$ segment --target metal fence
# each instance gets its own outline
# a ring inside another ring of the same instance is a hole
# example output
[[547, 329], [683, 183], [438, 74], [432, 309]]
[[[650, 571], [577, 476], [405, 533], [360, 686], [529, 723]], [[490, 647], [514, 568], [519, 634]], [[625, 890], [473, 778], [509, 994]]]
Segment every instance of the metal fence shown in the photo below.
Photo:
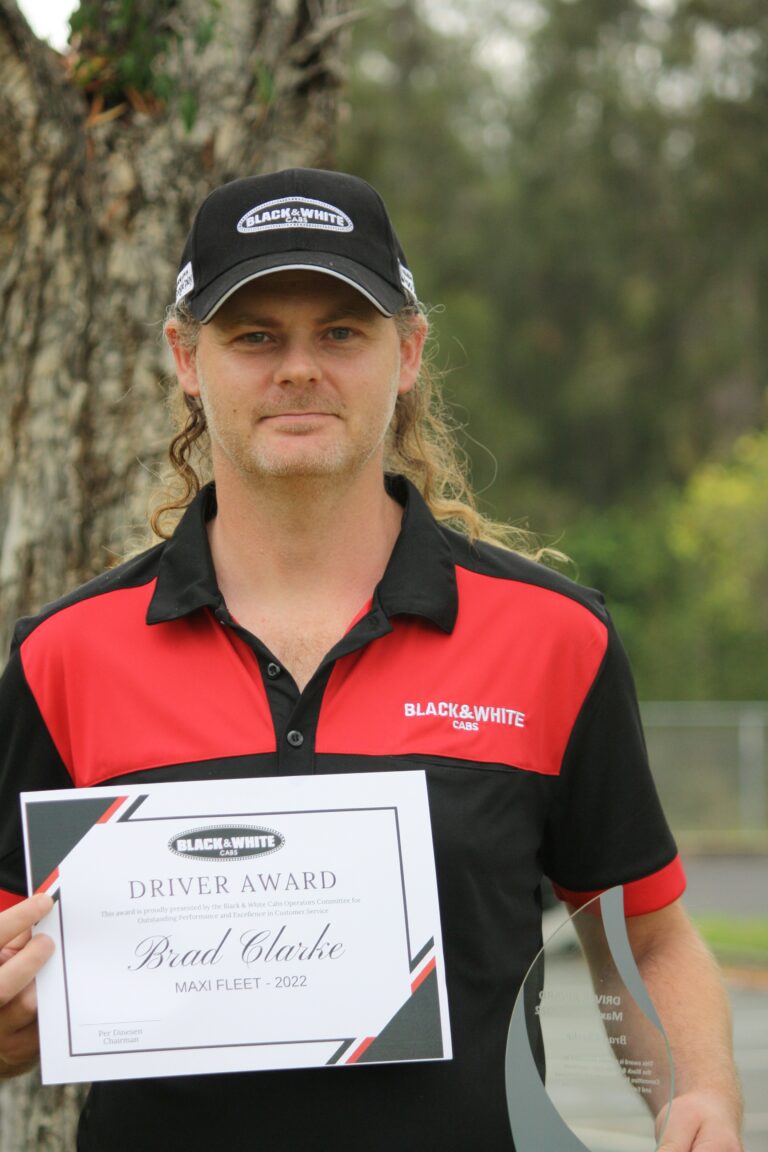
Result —
[[641, 707], [651, 762], [659, 791], [672, 827], [679, 832], [725, 834], [746, 839], [768, 836], [768, 702], [645, 702]]

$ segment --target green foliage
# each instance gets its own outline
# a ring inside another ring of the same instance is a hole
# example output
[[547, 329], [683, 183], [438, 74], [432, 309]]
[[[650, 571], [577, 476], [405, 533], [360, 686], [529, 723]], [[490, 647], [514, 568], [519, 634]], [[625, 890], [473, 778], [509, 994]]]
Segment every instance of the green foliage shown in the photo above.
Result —
[[73, 82], [87, 93], [96, 119], [113, 109], [138, 107], [145, 112], [152, 112], [176, 102], [178, 113], [188, 132], [194, 124], [199, 106], [196, 95], [178, 83], [177, 76], [185, 71], [179, 66], [187, 37], [196, 53], [202, 53], [214, 38], [222, 0], [208, 0], [209, 14], [188, 31], [178, 20], [178, 0], [100, 0], [97, 4], [86, 0], [70, 17], [71, 41], [74, 53], [70, 72]]
[[737, 441], [727, 461], [705, 463], [691, 478], [671, 524], [670, 544], [681, 562], [706, 575], [700, 583], [703, 610], [724, 629], [738, 633], [754, 627], [764, 634], [768, 631], [768, 433], [743, 436]]
[[686, 578], [695, 611], [693, 619], [703, 695], [720, 695], [747, 698], [764, 696], [768, 675], [768, 436], [765, 432], [741, 437], [723, 462], [705, 462], [692, 476], [669, 522], [669, 546]]
[[764, 432], [741, 437], [723, 460], [703, 462], [682, 490], [667, 489], [642, 506], [620, 506], [581, 519], [574, 531], [565, 535], [564, 548], [579, 556], [581, 577], [601, 587], [610, 587], [612, 610], [634, 663], [640, 691], [644, 697], [751, 699], [764, 697], [768, 674], [768, 434]]
[[706, 916], [694, 918], [696, 926], [721, 963], [764, 967], [768, 962], [768, 920]]
[[182, 91], [179, 95], [178, 106], [179, 104], [179, 114], [186, 130], [191, 131], [196, 121], [198, 108], [198, 100], [196, 94], [190, 91]]
[[274, 98], [274, 77], [271, 71], [266, 65], [259, 63], [256, 74], [257, 88], [257, 97], [260, 104], [267, 107], [271, 104]]

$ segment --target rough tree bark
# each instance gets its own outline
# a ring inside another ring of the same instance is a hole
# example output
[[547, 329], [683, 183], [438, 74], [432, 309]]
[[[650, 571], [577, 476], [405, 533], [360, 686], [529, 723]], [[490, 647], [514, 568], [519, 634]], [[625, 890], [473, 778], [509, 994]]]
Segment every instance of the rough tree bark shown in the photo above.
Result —
[[[146, 522], [146, 504], [169, 437], [162, 395], [168, 366], [159, 336], [164, 309], [173, 294], [176, 262], [194, 207], [211, 186], [243, 174], [291, 165], [331, 165], [338, 96], [340, 34], [349, 19], [346, 0], [137, 0], [134, 8], [165, 9], [176, 38], [161, 66], [197, 109], [192, 128], [186, 128], [172, 98], [165, 106], [134, 91], [105, 107], [73, 83], [66, 60], [34, 36], [13, 0], [0, 0], [0, 309], [3, 337], [0, 358], [0, 643], [5, 653], [13, 621], [117, 560]], [[73, 1148], [80, 1089], [41, 1087], [34, 1075], [0, 1085], [0, 1149], [4, 1152], [62, 1152]], [[194, 35], [207, 22], [214, 27], [211, 41]], [[102, 13], [115, 0], [100, 0]]]

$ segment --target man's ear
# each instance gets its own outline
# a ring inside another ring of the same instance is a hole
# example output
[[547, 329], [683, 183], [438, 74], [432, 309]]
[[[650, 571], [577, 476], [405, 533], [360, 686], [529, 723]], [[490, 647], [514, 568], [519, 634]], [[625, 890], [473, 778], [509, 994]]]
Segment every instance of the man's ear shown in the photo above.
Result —
[[423, 350], [428, 330], [427, 321], [420, 315], [414, 319], [412, 326], [406, 335], [400, 337], [400, 377], [398, 389], [398, 394], [402, 395], [412, 390], [416, 383], [421, 366]]
[[177, 326], [171, 321], [166, 325], [165, 336], [173, 356], [178, 380], [183, 391], [190, 396], [199, 396], [200, 390], [197, 367], [196, 349], [188, 347], [182, 340]]

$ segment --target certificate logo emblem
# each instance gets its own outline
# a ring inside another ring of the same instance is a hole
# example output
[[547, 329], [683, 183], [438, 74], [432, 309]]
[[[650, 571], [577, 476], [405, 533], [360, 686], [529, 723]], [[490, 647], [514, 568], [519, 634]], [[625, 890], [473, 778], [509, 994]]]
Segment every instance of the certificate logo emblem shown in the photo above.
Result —
[[233, 826], [226, 825], [197, 828], [173, 836], [168, 843], [169, 849], [176, 855], [192, 859], [242, 859], [270, 854], [282, 848], [286, 838], [278, 831], [267, 828], [241, 825]]

